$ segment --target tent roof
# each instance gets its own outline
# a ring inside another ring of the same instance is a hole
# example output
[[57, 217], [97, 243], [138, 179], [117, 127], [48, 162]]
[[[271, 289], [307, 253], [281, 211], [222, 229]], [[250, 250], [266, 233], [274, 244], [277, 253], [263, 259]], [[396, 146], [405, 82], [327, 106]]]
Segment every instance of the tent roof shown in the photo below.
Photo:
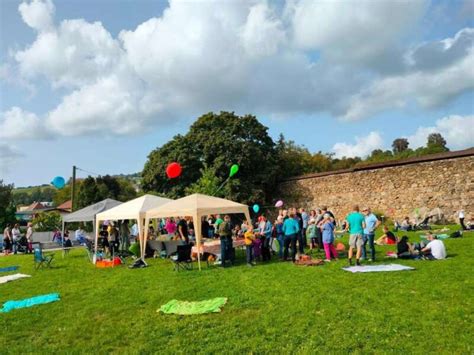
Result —
[[204, 215], [222, 213], [243, 213], [248, 214], [248, 207], [249, 206], [224, 199], [200, 194], [195, 194], [176, 200], [175, 200], [159, 207], [149, 210], [146, 214], [146, 218], [172, 217], [183, 216], [194, 216], [196, 213], [201, 216]]
[[123, 203], [116, 200], [110, 199], [106, 199], [99, 202], [64, 216], [63, 217], [63, 222], [76, 222], [93, 221], [98, 213], [105, 211]]
[[151, 209], [162, 205], [172, 201], [172, 200], [165, 198], [147, 194], [138, 198], [131, 200], [120, 205], [98, 214], [96, 215], [97, 220], [110, 220], [133, 219], [137, 219], [138, 215], [139, 216], [144, 219], [145, 212]]

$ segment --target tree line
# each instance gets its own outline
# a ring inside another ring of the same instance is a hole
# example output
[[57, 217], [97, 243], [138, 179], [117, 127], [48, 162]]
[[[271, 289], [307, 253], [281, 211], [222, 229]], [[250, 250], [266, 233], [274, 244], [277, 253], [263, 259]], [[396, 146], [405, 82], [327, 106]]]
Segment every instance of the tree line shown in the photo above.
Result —
[[[367, 158], [355, 157], [335, 158], [333, 154], [320, 152], [312, 153], [305, 147], [287, 139], [282, 134], [275, 142], [268, 133], [268, 128], [263, 125], [252, 115], [239, 116], [232, 112], [211, 113], [200, 116], [191, 126], [185, 135], [177, 135], [169, 141], [151, 152], [140, 175], [126, 176], [110, 176], [88, 177], [77, 181], [77, 188], [75, 208], [79, 209], [107, 198], [111, 198], [121, 201], [128, 201], [146, 192], [171, 198], [177, 198], [196, 192], [226, 198], [248, 204], [258, 203], [263, 205], [272, 203], [276, 186], [278, 181], [290, 177], [310, 173], [324, 172], [401, 159], [448, 151], [445, 139], [438, 133], [429, 134], [426, 146], [415, 149], [410, 149], [408, 139], [398, 138], [393, 141], [391, 150], [374, 150]], [[32, 189], [26, 197], [24, 192], [12, 193], [13, 185], [4, 184], [0, 179], [0, 225], [13, 217], [16, 205], [37, 201], [53, 200], [56, 206], [70, 199], [71, 193], [71, 181], [60, 191], [50, 186]], [[182, 175], [175, 179], [169, 179], [165, 173], [167, 165], [172, 162], [178, 162], [183, 168]], [[230, 167], [234, 164], [239, 164], [239, 172], [234, 176], [228, 179]], [[132, 181], [137, 180], [141, 176], [140, 191], [137, 191]]]
[[[404, 138], [395, 139], [390, 150], [374, 150], [367, 158], [355, 157], [335, 158], [333, 154], [320, 152], [312, 153], [305, 147], [287, 139], [282, 134], [275, 142], [268, 133], [268, 128], [263, 125], [252, 115], [239, 116], [232, 112], [220, 113], [208, 113], [198, 118], [185, 135], [178, 135], [162, 146], [157, 148], [150, 153], [142, 173], [142, 189], [146, 192], [158, 193], [171, 198], [177, 198], [193, 192], [198, 192], [227, 198], [249, 204], [256, 203], [264, 204], [271, 203], [273, 193], [278, 181], [290, 177], [309, 173], [322, 172], [351, 168], [357, 166], [448, 151], [444, 138], [438, 133], [429, 134], [426, 146], [414, 150], [410, 148], [408, 140]], [[165, 172], [168, 163], [178, 161], [183, 167], [183, 174], [178, 179], [168, 179]], [[239, 164], [240, 170], [233, 178], [227, 180], [229, 169], [232, 164]]]

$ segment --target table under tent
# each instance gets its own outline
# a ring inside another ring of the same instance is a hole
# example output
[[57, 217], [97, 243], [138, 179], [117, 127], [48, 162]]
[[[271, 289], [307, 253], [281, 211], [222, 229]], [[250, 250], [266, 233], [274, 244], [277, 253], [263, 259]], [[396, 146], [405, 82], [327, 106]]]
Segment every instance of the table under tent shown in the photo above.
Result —
[[[203, 216], [218, 214], [244, 214], [247, 221], [250, 221], [249, 207], [246, 205], [220, 198], [199, 194], [195, 194], [179, 199], [175, 200], [153, 209], [148, 210], [145, 214], [145, 225], [149, 225], [149, 220], [168, 217], [192, 217], [194, 225], [196, 241], [198, 251], [201, 249], [201, 220]], [[201, 252], [197, 252], [199, 269], [201, 271], [201, 260], [200, 253]], [[146, 243], [142, 243], [141, 246], [142, 247], [141, 254], [144, 255]], [[144, 240], [147, 240], [148, 234], [148, 229], [146, 229], [144, 235]]]
[[[66, 223], [81, 222], [92, 222], [93, 226], [93, 232], [95, 236], [97, 232], [96, 229], [96, 216], [97, 214], [108, 210], [122, 204], [122, 202], [112, 199], [108, 198], [104, 200], [83, 208], [79, 210], [69, 214], [62, 216], [62, 234], [63, 238], [64, 236]], [[64, 237], [63, 239], [62, 243], [64, 244]]]
[[[110, 220], [114, 221], [125, 220], [125, 219], [137, 221], [138, 232], [140, 245], [143, 245], [144, 231], [149, 229], [144, 227], [149, 225], [144, 223], [145, 217], [145, 213], [151, 209], [156, 208], [172, 201], [173, 200], [148, 194], [129, 201], [96, 215], [95, 222], [96, 226], [99, 226], [101, 222]], [[99, 235], [99, 228], [97, 228], [95, 234], [95, 256], [97, 253], [97, 247]], [[144, 257], [145, 248], [140, 248], [142, 260]]]

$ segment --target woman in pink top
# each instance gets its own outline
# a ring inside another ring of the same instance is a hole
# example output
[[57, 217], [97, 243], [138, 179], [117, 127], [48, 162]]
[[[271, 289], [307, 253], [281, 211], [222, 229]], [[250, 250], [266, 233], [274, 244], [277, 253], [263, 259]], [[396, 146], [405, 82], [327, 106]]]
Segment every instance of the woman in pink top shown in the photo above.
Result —
[[166, 221], [164, 229], [168, 232], [168, 234], [174, 235], [176, 231], [177, 227], [176, 224], [172, 218], [168, 218]]

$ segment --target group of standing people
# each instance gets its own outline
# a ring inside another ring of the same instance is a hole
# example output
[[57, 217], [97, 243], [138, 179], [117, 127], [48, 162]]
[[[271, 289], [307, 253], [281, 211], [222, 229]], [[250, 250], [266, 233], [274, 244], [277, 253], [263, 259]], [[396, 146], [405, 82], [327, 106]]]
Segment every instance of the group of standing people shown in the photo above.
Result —
[[22, 234], [18, 222], [12, 226], [12, 224], [7, 224], [7, 225], [3, 232], [3, 251], [5, 255], [13, 254], [17, 254], [19, 251], [27, 253], [33, 253], [33, 231], [32, 224], [28, 222], [26, 233]]
[[[116, 224], [110, 221], [106, 224], [103, 224], [100, 232], [99, 233], [99, 244], [112, 255], [119, 253], [128, 253], [132, 240], [138, 236], [138, 229], [136, 224], [130, 227], [128, 218], [124, 220], [120, 221]], [[83, 238], [76, 230], [76, 238], [80, 243], [85, 241], [80, 240]]]

